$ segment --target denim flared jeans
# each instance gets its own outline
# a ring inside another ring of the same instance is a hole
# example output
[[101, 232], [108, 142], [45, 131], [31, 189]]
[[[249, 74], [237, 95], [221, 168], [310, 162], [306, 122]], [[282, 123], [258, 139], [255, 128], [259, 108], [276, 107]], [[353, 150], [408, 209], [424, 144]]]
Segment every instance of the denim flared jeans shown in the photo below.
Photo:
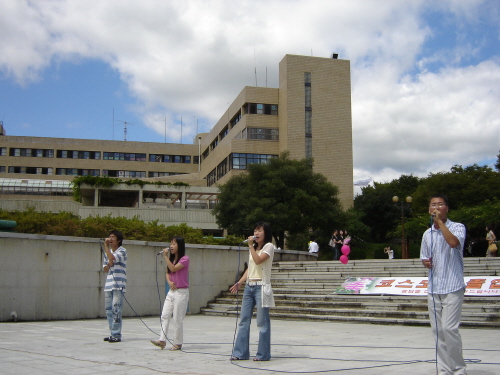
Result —
[[123, 293], [121, 290], [114, 290], [110, 291], [105, 291], [105, 305], [106, 315], [110, 330], [111, 336], [116, 338], [121, 339], [122, 321], [122, 315]]
[[256, 359], [266, 361], [270, 359], [271, 331], [269, 312], [269, 307], [262, 307], [261, 297], [262, 299], [261, 290], [262, 286], [258, 285], [246, 285], [244, 291], [242, 299], [240, 323], [239, 323], [237, 336], [232, 356], [242, 359], [249, 359], [250, 355], [249, 346], [251, 321], [254, 307], [257, 306], [257, 326], [259, 329], [259, 341], [256, 355]]

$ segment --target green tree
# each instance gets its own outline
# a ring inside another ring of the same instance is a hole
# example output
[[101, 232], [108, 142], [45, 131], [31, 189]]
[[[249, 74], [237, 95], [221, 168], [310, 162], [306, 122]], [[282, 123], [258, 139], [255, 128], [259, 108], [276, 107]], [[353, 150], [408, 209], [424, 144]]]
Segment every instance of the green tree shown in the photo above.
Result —
[[497, 172], [500, 172], [500, 152], [497, 156], [497, 162], [495, 164], [495, 168]]
[[[394, 229], [401, 220], [401, 209], [395, 206], [392, 200], [393, 196], [398, 196], [403, 202], [406, 196], [411, 196], [419, 184], [421, 179], [412, 175], [402, 175], [401, 177], [388, 183], [378, 183], [374, 182], [374, 186], [369, 186], [362, 189], [362, 194], [357, 196], [354, 201], [354, 208], [359, 214], [358, 216], [364, 225], [371, 229], [371, 239], [377, 242], [381, 242], [385, 240], [389, 232]], [[407, 210], [405, 216], [411, 214], [411, 211]]]
[[431, 195], [435, 193], [443, 193], [449, 198], [450, 204], [450, 210], [482, 204], [486, 199], [500, 198], [500, 174], [494, 171], [489, 166], [479, 166], [475, 164], [470, 166], [464, 167], [457, 165], [453, 166], [450, 172], [443, 172], [431, 174], [420, 183], [413, 196], [414, 200], [414, 208], [420, 213], [426, 214], [428, 209], [428, 200]]
[[306, 230], [331, 232], [332, 228], [342, 222], [343, 215], [338, 197], [338, 188], [332, 184], [321, 174], [313, 172], [311, 167], [312, 159], [290, 160], [289, 155], [286, 151], [277, 158], [272, 159], [266, 164], [251, 164], [247, 166], [247, 173], [234, 176], [220, 188], [219, 202], [213, 211], [219, 225], [237, 235], [249, 235], [253, 229], [255, 222], [264, 221], [268, 222], [271, 226], [276, 245], [283, 248], [285, 240], [285, 232], [292, 235], [302, 233]]

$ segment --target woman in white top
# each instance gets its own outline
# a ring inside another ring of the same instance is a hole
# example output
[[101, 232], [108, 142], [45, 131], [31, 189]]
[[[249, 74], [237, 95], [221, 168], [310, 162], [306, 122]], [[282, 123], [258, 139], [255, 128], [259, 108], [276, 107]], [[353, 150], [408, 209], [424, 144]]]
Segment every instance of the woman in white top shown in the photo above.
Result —
[[241, 284], [247, 280], [242, 299], [241, 314], [237, 337], [233, 350], [231, 360], [248, 360], [250, 356], [249, 348], [250, 328], [254, 307], [257, 306], [257, 326], [259, 329], [259, 340], [257, 352], [254, 361], [268, 361], [271, 357], [270, 352], [271, 330], [269, 312], [269, 308], [275, 306], [271, 285], [271, 269], [274, 252], [274, 246], [272, 243], [272, 232], [268, 223], [260, 222], [255, 225], [253, 236], [248, 237], [249, 253], [249, 257], [248, 268], [238, 282], [231, 287], [230, 291], [236, 295]]

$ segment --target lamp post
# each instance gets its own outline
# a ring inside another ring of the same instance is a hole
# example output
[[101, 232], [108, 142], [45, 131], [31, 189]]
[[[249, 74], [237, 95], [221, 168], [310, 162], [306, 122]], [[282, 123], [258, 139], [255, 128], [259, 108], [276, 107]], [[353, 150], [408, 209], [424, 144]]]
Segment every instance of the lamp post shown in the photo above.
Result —
[[[396, 207], [400, 206], [401, 208], [402, 230], [402, 243], [401, 247], [402, 251], [402, 259], [408, 259], [409, 255], [405, 236], [404, 227], [404, 209], [406, 204], [402, 201], [398, 204], [399, 200], [399, 196], [394, 196], [392, 199], [395, 204]], [[408, 205], [412, 202], [412, 198], [411, 196], [407, 196], [406, 198], [406, 202]]]

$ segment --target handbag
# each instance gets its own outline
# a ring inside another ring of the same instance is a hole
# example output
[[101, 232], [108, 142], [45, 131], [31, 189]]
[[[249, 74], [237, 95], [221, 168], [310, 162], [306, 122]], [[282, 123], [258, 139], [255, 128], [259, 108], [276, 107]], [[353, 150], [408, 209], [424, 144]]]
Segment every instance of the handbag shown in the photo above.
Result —
[[496, 252], [497, 250], [497, 245], [494, 243], [493, 243], [489, 245], [488, 250], [488, 251], [492, 252]]

